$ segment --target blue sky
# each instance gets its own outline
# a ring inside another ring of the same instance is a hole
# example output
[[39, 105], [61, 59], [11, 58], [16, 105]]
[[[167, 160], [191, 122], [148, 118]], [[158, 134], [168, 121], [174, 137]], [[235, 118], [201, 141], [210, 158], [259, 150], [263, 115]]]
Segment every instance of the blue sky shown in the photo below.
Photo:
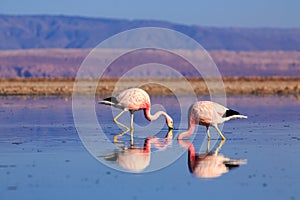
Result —
[[96, 17], [100, 17], [126, 19], [148, 19], [163, 20], [190, 25], [191, 24], [222, 27], [300, 27], [300, 0], [295, 0], [229, 0], [182, 0], [178, 1], [174, 0], [151, 0], [146, 1], [140, 0], [86, 0], [82, 1], [74, 0], [0, 0], [0, 14], [56, 14]]

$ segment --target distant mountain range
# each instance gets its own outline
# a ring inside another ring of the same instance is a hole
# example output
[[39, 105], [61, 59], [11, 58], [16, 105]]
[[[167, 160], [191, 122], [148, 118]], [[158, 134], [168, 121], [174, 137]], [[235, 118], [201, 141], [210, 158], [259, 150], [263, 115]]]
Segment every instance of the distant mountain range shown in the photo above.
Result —
[[46, 15], [34, 16], [24, 16], [0, 15], [0, 49], [4, 50], [11, 49], [53, 48], [92, 48], [105, 39], [113, 35], [122, 31], [134, 28], [151, 26], [169, 28], [183, 33], [191, 37], [200, 43], [205, 49], [210, 50], [256, 51], [267, 50], [300, 51], [300, 28], [289, 29], [283, 28], [222, 28], [198, 26], [195, 25], [191, 26], [162, 21], [146, 20], [126, 20], [116, 19], [94, 18], [63, 16], [50, 16]]

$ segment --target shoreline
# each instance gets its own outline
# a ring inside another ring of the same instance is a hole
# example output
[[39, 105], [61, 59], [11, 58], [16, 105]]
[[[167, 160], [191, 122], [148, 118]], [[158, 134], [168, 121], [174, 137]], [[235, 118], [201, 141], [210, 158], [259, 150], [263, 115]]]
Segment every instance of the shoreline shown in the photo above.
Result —
[[[190, 94], [186, 87], [187, 82], [196, 95], [204, 95], [208, 94], [208, 90], [205, 81], [199, 78], [188, 78], [185, 80], [181, 79], [169, 78], [165, 79], [161, 78], [150, 79], [152, 78], [130, 79], [104, 78], [99, 81], [95, 79], [81, 79], [80, 82], [79, 94], [87, 94], [108, 95], [119, 92], [128, 88], [139, 86], [147, 91], [150, 95], [169, 95], [174, 93], [183, 95]], [[225, 91], [227, 95], [293, 95], [297, 96], [300, 95], [300, 77], [224, 77], [223, 80]], [[0, 78], [0, 95], [71, 95], [73, 94], [75, 79], [73, 78]], [[92, 88], [97, 85], [96, 93]], [[208, 80], [213, 82], [213, 79]], [[168, 88], [172, 89], [173, 91], [169, 90]]]

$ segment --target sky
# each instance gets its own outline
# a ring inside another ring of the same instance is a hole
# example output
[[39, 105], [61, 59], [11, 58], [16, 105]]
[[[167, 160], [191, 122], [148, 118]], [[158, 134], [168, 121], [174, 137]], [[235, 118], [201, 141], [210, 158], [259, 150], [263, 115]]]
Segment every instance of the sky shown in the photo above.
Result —
[[119, 19], [145, 19], [162, 20], [181, 24], [192, 25], [212, 26], [219, 27], [278, 27], [287, 28], [300, 27], [300, 0], [206, 0], [151, 0], [146, 1], [142, 0], [0, 0], [0, 14], [35, 15], [39, 14], [62, 15], [82, 16], [99, 18], [100, 17]]

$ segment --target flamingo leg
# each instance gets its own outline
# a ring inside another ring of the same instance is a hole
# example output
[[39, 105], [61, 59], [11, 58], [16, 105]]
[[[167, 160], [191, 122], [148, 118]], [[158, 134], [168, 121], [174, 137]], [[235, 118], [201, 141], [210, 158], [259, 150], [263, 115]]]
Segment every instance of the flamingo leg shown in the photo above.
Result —
[[226, 140], [226, 139], [222, 133], [216, 125], [215, 127], [216, 129], [219, 134], [222, 138], [222, 140]]
[[219, 144], [214, 153], [216, 154], [214, 155], [218, 155], [218, 154], [222, 147], [225, 142], [225, 140], [222, 140]]
[[131, 141], [130, 139], [131, 143], [131, 146], [135, 145], [134, 144], [133, 133], [134, 129], [133, 122], [134, 116], [134, 112], [131, 112], [131, 118], [130, 129], [130, 133]]
[[207, 142], [207, 152], [205, 153], [209, 153], [210, 151], [210, 139], [208, 139]]
[[125, 133], [129, 131], [129, 128], [125, 125], [118, 121], [116, 120], [127, 110], [125, 110], [121, 111], [114, 119], [114, 122], [119, 125], [126, 129], [126, 132]]
[[135, 146], [134, 145], [134, 141], [133, 134], [133, 128], [130, 132], [131, 139], [130, 137], [131, 147]]
[[122, 136], [129, 131], [128, 127], [127, 129], [119, 134], [114, 136], [113, 141], [114, 139], [114, 143], [118, 142], [118, 137], [121, 137]]
[[207, 139], [210, 140], [210, 133], [209, 128], [208, 126], [206, 131], [207, 133]]
[[134, 113], [132, 111], [131, 116], [131, 121], [130, 126], [130, 130], [134, 130], [133, 121], [134, 117]]

